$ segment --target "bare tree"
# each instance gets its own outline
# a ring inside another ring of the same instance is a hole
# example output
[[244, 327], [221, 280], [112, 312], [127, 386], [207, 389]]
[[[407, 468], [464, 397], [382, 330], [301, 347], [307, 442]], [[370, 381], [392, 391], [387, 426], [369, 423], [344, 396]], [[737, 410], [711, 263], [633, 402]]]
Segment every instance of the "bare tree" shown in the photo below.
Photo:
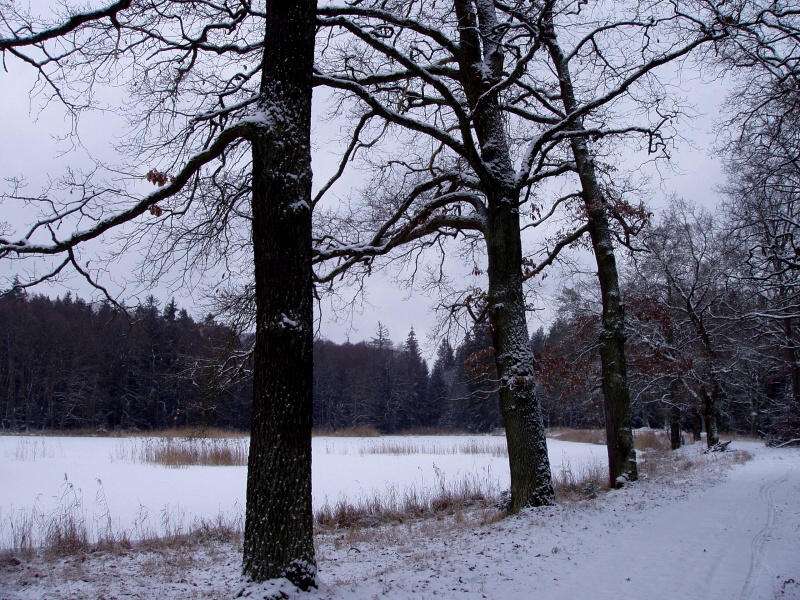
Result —
[[[600, 158], [626, 139], [643, 140], [648, 152], [664, 151], [670, 119], [680, 110], [670, 104], [653, 71], [666, 63], [681, 60], [703, 44], [726, 34], [675, 4], [635, 2], [587, 8], [580, 2], [505, 3], [480, 0], [456, 0], [447, 3], [360, 2], [348, 7], [321, 7], [319, 20], [325, 34], [325, 59], [319, 63], [317, 82], [339, 91], [343, 108], [360, 116], [341, 170], [352, 155], [370, 153], [370, 164], [379, 166], [367, 206], [359, 205], [346, 221], [329, 219], [318, 246], [318, 260], [342, 259], [321, 278], [326, 281], [353, 267], [377, 268], [374, 257], [388, 255], [416, 262], [423, 248], [452, 248], [451, 240], [462, 241], [462, 252], [477, 264], [485, 250], [487, 289], [464, 290], [446, 304], [451, 311], [460, 309], [491, 324], [509, 446], [518, 445], [512, 452], [512, 508], [538, 502], [527, 465], [538, 464], [540, 433], [514, 425], [521, 411], [540, 412], [532, 387], [535, 376], [530, 352], [520, 344], [526, 330], [523, 286], [559, 258], [559, 253], [590, 233], [597, 258], [606, 318], [602, 345], [608, 414], [611, 483], [636, 478], [624, 365], [623, 313], [617, 284], [612, 224], [636, 215], [613, 189], [609, 168], [602, 169]], [[548, 239], [526, 252], [523, 246], [536, 230], [549, 228]], [[527, 458], [515, 467], [514, 457], [522, 454], [524, 436], [528, 436]], [[391, 137], [398, 138], [401, 151], [392, 153]], [[566, 176], [579, 189], [564, 192]], [[637, 108], [619, 118], [623, 106]], [[531, 481], [524, 489], [515, 482]]]
[[730, 74], [736, 84], [727, 101], [729, 119], [723, 123], [720, 145], [727, 164], [728, 181], [724, 189], [726, 199], [725, 206], [732, 243], [741, 249], [741, 269], [734, 274], [753, 291], [759, 302], [745, 318], [756, 321], [782, 355], [782, 368], [791, 400], [785, 411], [785, 435], [795, 435], [800, 429], [800, 335], [797, 330], [797, 320], [800, 309], [800, 249], [798, 222], [798, 191], [800, 187], [800, 31], [800, 9], [792, 2], [765, 2], [751, 0], [717, 8], [719, 20], [727, 24], [731, 34], [715, 46], [716, 53], [709, 55], [710, 63]]
[[121, 253], [142, 238], [150, 243], [149, 272], [158, 276], [176, 264], [208, 274], [221, 264], [232, 270], [244, 254], [245, 273], [254, 275], [255, 323], [253, 423], [248, 474], [243, 576], [256, 582], [284, 576], [302, 589], [316, 584], [311, 509], [312, 320], [310, 120], [315, 6], [314, 1], [268, 2], [262, 7], [239, 1], [124, 0], [93, 12], [64, 14], [49, 22], [34, 18], [12, 1], [2, 1], [0, 50], [37, 70], [42, 91], [58, 99], [74, 118], [90, 107], [105, 83], [124, 84], [131, 101], [124, 112], [133, 132], [123, 149], [129, 157], [128, 174], [159, 186], [152, 194], [136, 194], [117, 182], [70, 174], [40, 196], [27, 197], [21, 184], [2, 197], [4, 208], [21, 203], [31, 224], [26, 232], [6, 232], [0, 240], [0, 258], [56, 257], [52, 267], [16, 285], [29, 286], [73, 270], [105, 293], [97, 273], [80, 254], [83, 243], [99, 239], [111, 246], [113, 232], [121, 230]]
[[644, 324], [638, 333], [639, 343], [659, 352], [664, 367], [658, 370], [666, 381], [673, 406], [681, 406], [679, 387], [700, 410], [705, 424], [708, 446], [712, 447], [719, 442], [717, 411], [725, 391], [725, 379], [730, 380], [741, 358], [740, 345], [734, 333], [741, 326], [731, 308], [736, 293], [730, 289], [728, 275], [728, 249], [720, 229], [711, 214], [682, 201], [675, 200], [658, 223], [647, 229], [641, 240], [647, 252], [636, 255], [636, 265], [641, 285], [638, 291], [651, 290], [646, 296], [652, 304], [651, 314], [661, 309], [664, 318], [662, 327], [656, 328]]

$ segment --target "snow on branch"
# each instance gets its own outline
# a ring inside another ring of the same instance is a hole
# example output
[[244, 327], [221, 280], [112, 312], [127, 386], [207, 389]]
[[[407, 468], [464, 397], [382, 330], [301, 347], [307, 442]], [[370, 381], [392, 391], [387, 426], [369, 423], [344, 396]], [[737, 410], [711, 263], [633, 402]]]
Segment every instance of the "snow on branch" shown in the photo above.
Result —
[[109, 18], [113, 26], [118, 27], [116, 15], [131, 6], [133, 0], [119, 0], [106, 7], [93, 11], [78, 13], [74, 14], [60, 25], [37, 32], [30, 31], [30, 25], [22, 29], [29, 29], [28, 33], [20, 35], [20, 31], [12, 31], [12, 36], [7, 38], [0, 38], [0, 51], [4, 52], [11, 49], [35, 45], [67, 35], [77, 30], [84, 25], [105, 18]]

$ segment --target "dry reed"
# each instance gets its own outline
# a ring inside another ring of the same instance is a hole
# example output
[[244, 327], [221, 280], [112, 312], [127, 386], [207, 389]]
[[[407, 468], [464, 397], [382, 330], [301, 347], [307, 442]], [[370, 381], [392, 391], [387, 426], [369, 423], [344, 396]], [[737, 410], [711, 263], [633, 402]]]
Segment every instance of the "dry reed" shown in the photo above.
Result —
[[366, 425], [353, 426], [353, 427], [334, 430], [316, 429], [312, 431], [312, 437], [380, 437], [381, 435], [380, 431], [374, 427]]
[[547, 430], [547, 436], [562, 441], [602, 445], [606, 443], [605, 429], [563, 429], [555, 428]]
[[448, 482], [442, 472], [436, 468], [436, 484], [433, 488], [420, 490], [413, 486], [400, 490], [393, 485], [383, 492], [374, 492], [370, 495], [355, 500], [342, 498], [332, 505], [326, 502], [319, 510], [315, 511], [315, 521], [320, 530], [327, 531], [344, 528], [369, 527], [448, 515], [456, 515], [468, 508], [488, 508], [499, 504], [502, 496], [501, 491], [490, 477], [480, 477], [476, 475], [467, 475], [455, 481]]
[[198, 465], [203, 466], [247, 466], [249, 444], [249, 440], [240, 438], [134, 438], [116, 447], [112, 458], [117, 460], [160, 465], [176, 468]]
[[359, 455], [392, 455], [396, 456], [409, 455], [485, 455], [502, 458], [508, 456], [507, 447], [504, 441], [499, 442], [493, 438], [479, 439], [471, 438], [463, 440], [455, 440], [451, 443], [440, 443], [410, 438], [384, 438], [377, 440], [363, 441], [357, 448], [326, 447], [327, 453], [348, 453], [352, 451]]

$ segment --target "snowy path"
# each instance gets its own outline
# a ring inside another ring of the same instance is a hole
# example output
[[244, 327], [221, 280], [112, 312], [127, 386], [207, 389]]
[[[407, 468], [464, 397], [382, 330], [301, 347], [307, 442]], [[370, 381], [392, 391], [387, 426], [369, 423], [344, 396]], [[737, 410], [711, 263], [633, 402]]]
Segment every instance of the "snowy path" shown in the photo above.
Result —
[[593, 590], [591, 597], [597, 600], [620, 597], [620, 591], [630, 598], [678, 598], [687, 596], [698, 598], [722, 598], [748, 600], [757, 598], [800, 597], [800, 470], [797, 453], [787, 454], [767, 451], [758, 453], [757, 459], [736, 468], [735, 475], [718, 485], [648, 511], [635, 513], [633, 522], [613, 532], [587, 540], [570, 541], [571, 559], [561, 572], [560, 583], [542, 586], [542, 598], [578, 598], [582, 592]]
[[337, 591], [335, 598], [370, 598], [374, 595], [392, 598], [468, 598], [615, 599], [742, 599], [800, 598], [800, 452], [796, 450], [772, 450], [757, 444], [736, 443], [756, 455], [752, 461], [734, 467], [723, 478], [704, 490], [699, 481], [682, 481], [673, 486], [643, 482], [630, 489], [609, 495], [594, 507], [542, 509], [469, 534], [438, 541], [428, 541], [400, 562], [387, 558], [386, 573]]

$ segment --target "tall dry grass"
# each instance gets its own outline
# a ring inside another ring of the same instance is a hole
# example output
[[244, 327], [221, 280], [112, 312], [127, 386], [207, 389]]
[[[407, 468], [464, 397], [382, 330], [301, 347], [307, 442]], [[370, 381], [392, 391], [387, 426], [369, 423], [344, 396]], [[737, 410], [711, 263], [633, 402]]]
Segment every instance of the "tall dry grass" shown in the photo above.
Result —
[[451, 443], [441, 443], [411, 438], [402, 438], [394, 437], [364, 441], [354, 448], [346, 447], [326, 446], [326, 453], [344, 454], [353, 453], [360, 455], [391, 455], [395, 456], [414, 455], [455, 455], [459, 454], [470, 455], [485, 455], [502, 458], [508, 456], [507, 447], [504, 441], [491, 438], [472, 438], [460, 440], [455, 440]]
[[113, 460], [160, 465], [175, 468], [191, 466], [246, 466], [248, 460], [249, 440], [242, 438], [166, 438], [134, 438], [117, 445], [112, 456]]
[[321, 531], [328, 531], [358, 527], [372, 527], [394, 523], [400, 523], [445, 515], [457, 515], [468, 508], [493, 508], [502, 502], [502, 491], [490, 476], [483, 477], [473, 474], [468, 474], [456, 480], [448, 481], [442, 471], [436, 469], [436, 483], [434, 487], [421, 490], [413, 486], [402, 489], [392, 486], [381, 492], [375, 492], [369, 496], [358, 499], [341, 498], [331, 505], [327, 502], [314, 514], [315, 522]]
[[547, 431], [547, 436], [562, 441], [603, 445], [606, 443], [605, 429], [576, 429], [552, 428]]
[[650, 451], [665, 452], [671, 451], [671, 444], [669, 435], [666, 431], [647, 429], [634, 430], [634, 443], [635, 447], [638, 452], [646, 452]]
[[55, 456], [56, 443], [51, 440], [37, 437], [25, 437], [18, 440], [14, 448], [5, 448], [5, 457], [18, 461], [34, 462], [38, 459], [51, 458]]
[[81, 490], [64, 478], [55, 509], [45, 511], [40, 508], [37, 501], [31, 509], [25, 509], [0, 516], [0, 554], [30, 559], [39, 552], [48, 558], [64, 557], [97, 550], [125, 550], [133, 547], [146, 548], [169, 546], [186, 542], [221, 541], [235, 541], [241, 539], [243, 531], [243, 511], [236, 507], [229, 513], [220, 512], [212, 518], [196, 517], [188, 519], [183, 511], [164, 508], [158, 515], [158, 526], [154, 525], [147, 510], [143, 507], [130, 529], [121, 529], [110, 514], [102, 483], [98, 479], [99, 489], [94, 499], [91, 519]]
[[381, 433], [377, 428], [366, 425], [359, 425], [353, 427], [334, 430], [314, 429], [312, 432], [312, 437], [380, 437]]
[[598, 461], [573, 467], [569, 461], [565, 461], [558, 467], [553, 467], [553, 484], [557, 503], [592, 499], [609, 489], [607, 468]]

